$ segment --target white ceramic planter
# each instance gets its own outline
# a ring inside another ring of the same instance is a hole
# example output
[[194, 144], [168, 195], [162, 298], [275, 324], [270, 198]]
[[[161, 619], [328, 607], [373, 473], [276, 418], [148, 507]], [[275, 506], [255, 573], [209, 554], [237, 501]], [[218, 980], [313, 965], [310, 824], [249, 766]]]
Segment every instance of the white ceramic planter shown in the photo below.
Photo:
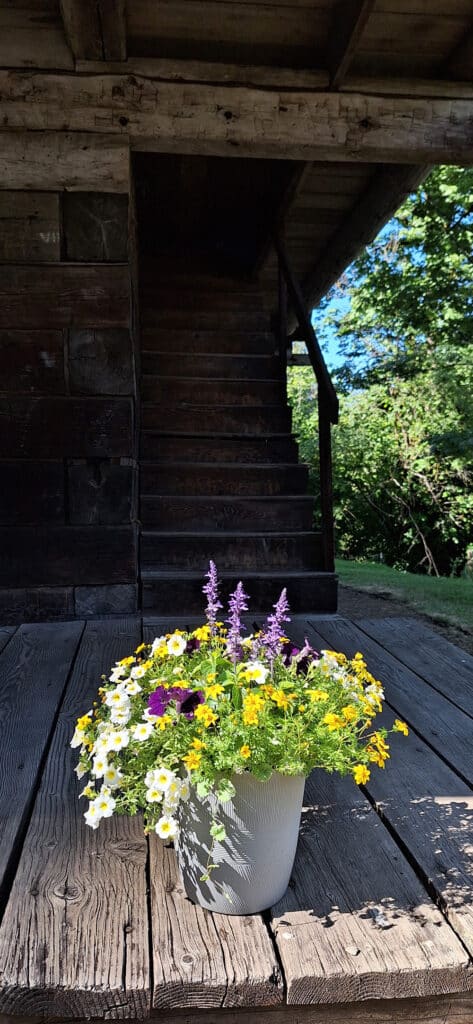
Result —
[[[213, 912], [235, 915], [253, 914], [272, 906], [284, 895], [289, 882], [297, 845], [305, 781], [304, 776], [288, 777], [275, 772], [268, 781], [261, 782], [247, 772], [231, 778], [237, 792], [231, 802], [219, 804], [213, 796], [201, 800], [193, 790], [189, 801], [180, 807], [180, 835], [177, 845], [178, 862], [185, 890], [190, 899]], [[199, 881], [205, 872], [211, 843], [209, 831], [213, 816], [225, 825], [227, 836], [224, 841], [216, 843], [212, 852], [212, 862], [219, 866], [212, 871], [208, 881]]]

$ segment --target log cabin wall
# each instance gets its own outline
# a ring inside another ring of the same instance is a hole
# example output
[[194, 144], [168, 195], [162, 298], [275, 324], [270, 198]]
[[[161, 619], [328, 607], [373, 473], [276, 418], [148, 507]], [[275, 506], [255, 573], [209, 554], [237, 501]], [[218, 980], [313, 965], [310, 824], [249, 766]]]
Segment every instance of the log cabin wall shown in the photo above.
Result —
[[133, 611], [137, 608], [135, 410], [136, 378], [131, 326], [128, 196], [101, 192], [0, 191], [0, 475], [0, 534], [1, 538], [0, 609], [3, 622], [72, 617]]

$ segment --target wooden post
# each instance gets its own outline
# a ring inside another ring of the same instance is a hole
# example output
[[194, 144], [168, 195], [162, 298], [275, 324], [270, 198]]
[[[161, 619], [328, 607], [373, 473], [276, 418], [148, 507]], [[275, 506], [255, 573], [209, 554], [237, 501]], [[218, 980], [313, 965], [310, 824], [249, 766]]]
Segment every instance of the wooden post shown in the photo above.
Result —
[[332, 464], [331, 443], [331, 426], [329, 404], [324, 390], [319, 385], [318, 392], [318, 418], [320, 485], [322, 522], [322, 543], [324, 570], [328, 572], [333, 572], [335, 567], [334, 556], [334, 529], [333, 506]]
[[283, 377], [285, 380], [287, 369], [288, 321], [288, 305], [287, 301], [288, 297], [286, 281], [280, 258], [278, 258], [278, 318], [277, 331], [280, 361]]

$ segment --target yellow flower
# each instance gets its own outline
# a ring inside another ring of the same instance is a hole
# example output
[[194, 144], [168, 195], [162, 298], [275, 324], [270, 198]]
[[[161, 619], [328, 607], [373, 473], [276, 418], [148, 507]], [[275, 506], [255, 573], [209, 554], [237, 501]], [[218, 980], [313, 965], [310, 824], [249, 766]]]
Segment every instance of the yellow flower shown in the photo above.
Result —
[[119, 665], [124, 665], [126, 666], [132, 664], [135, 660], [134, 656], [129, 656], [125, 658], [118, 662]]
[[257, 711], [253, 709], [244, 710], [242, 715], [243, 723], [246, 725], [258, 725], [258, 715]]
[[217, 716], [213, 710], [209, 706], [205, 704], [201, 704], [196, 707], [194, 714], [197, 720], [202, 722], [205, 727], [207, 728], [214, 724], [217, 720]]
[[275, 690], [271, 697], [271, 698], [275, 703], [278, 708], [285, 710], [289, 707], [290, 701], [289, 697], [292, 695], [287, 695], [283, 690]]
[[393, 731], [402, 733], [403, 735], [408, 736], [409, 730], [407, 724], [399, 719], [395, 719], [393, 726]]
[[355, 783], [359, 785], [364, 784], [369, 781], [370, 775], [370, 770], [364, 765], [359, 764], [359, 765], [354, 766], [353, 771], [352, 771]]
[[147, 660], [141, 663], [141, 669], [145, 669], [145, 670], [149, 669], [152, 665], [152, 661], [151, 660]]
[[190, 750], [187, 755], [183, 757], [183, 761], [186, 766], [189, 770], [193, 770], [197, 769], [200, 765], [202, 755], [194, 750]]
[[322, 720], [322, 723], [326, 725], [329, 731], [335, 731], [343, 727], [345, 723], [343, 719], [339, 715], [332, 713], [327, 713]]
[[248, 759], [251, 755], [251, 751], [250, 747], [246, 744], [244, 744], [240, 749], [240, 754], [243, 758]]
[[342, 714], [345, 719], [345, 721], [349, 722], [357, 720], [359, 716], [358, 711], [354, 705], [347, 705], [341, 709]]
[[205, 749], [206, 745], [204, 742], [197, 738], [193, 738], [192, 745], [195, 750], [200, 751], [204, 749]]
[[77, 727], [79, 731], [83, 731], [87, 729], [87, 728], [92, 722], [92, 718], [87, 714], [77, 719]]
[[210, 684], [211, 683], [216, 679], [216, 673], [214, 672], [209, 672], [206, 677], [206, 681]]
[[307, 691], [312, 703], [323, 702], [325, 701], [330, 697], [327, 691], [320, 689], [313, 689]]
[[165, 731], [165, 730], [172, 720], [171, 716], [167, 715], [162, 715], [158, 720], [155, 727], [161, 731]]
[[300, 713], [304, 713], [306, 710], [306, 706], [304, 705], [300, 705], [298, 706], [298, 710]]
[[135, 653], [138, 654], [145, 649], [147, 645], [144, 643], [142, 643], [136, 648]]
[[217, 699], [220, 694], [224, 692], [224, 687], [219, 684], [214, 684], [207, 687], [205, 691], [205, 695], [206, 699]]
[[205, 624], [195, 629], [191, 635], [201, 642], [209, 641], [211, 634], [211, 630], [209, 625]]

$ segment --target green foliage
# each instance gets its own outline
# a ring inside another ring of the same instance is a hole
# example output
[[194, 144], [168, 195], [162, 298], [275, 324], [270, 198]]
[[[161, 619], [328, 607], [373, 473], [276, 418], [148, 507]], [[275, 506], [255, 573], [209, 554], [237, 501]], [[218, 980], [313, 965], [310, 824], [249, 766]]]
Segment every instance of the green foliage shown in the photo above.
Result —
[[[353, 266], [341, 286], [345, 302], [334, 306], [342, 311], [326, 317], [332, 329], [336, 329], [345, 361], [335, 374], [342, 394], [340, 425], [334, 431], [334, 474], [335, 512], [339, 553], [345, 557], [383, 558], [389, 565], [437, 574], [457, 573], [463, 569], [473, 540], [473, 364], [471, 343], [473, 332], [473, 169], [437, 168], [414, 196], [409, 197], [395, 218]], [[317, 489], [316, 416], [313, 379], [307, 370], [292, 371], [290, 392], [302, 453], [313, 469], [313, 484]]]

